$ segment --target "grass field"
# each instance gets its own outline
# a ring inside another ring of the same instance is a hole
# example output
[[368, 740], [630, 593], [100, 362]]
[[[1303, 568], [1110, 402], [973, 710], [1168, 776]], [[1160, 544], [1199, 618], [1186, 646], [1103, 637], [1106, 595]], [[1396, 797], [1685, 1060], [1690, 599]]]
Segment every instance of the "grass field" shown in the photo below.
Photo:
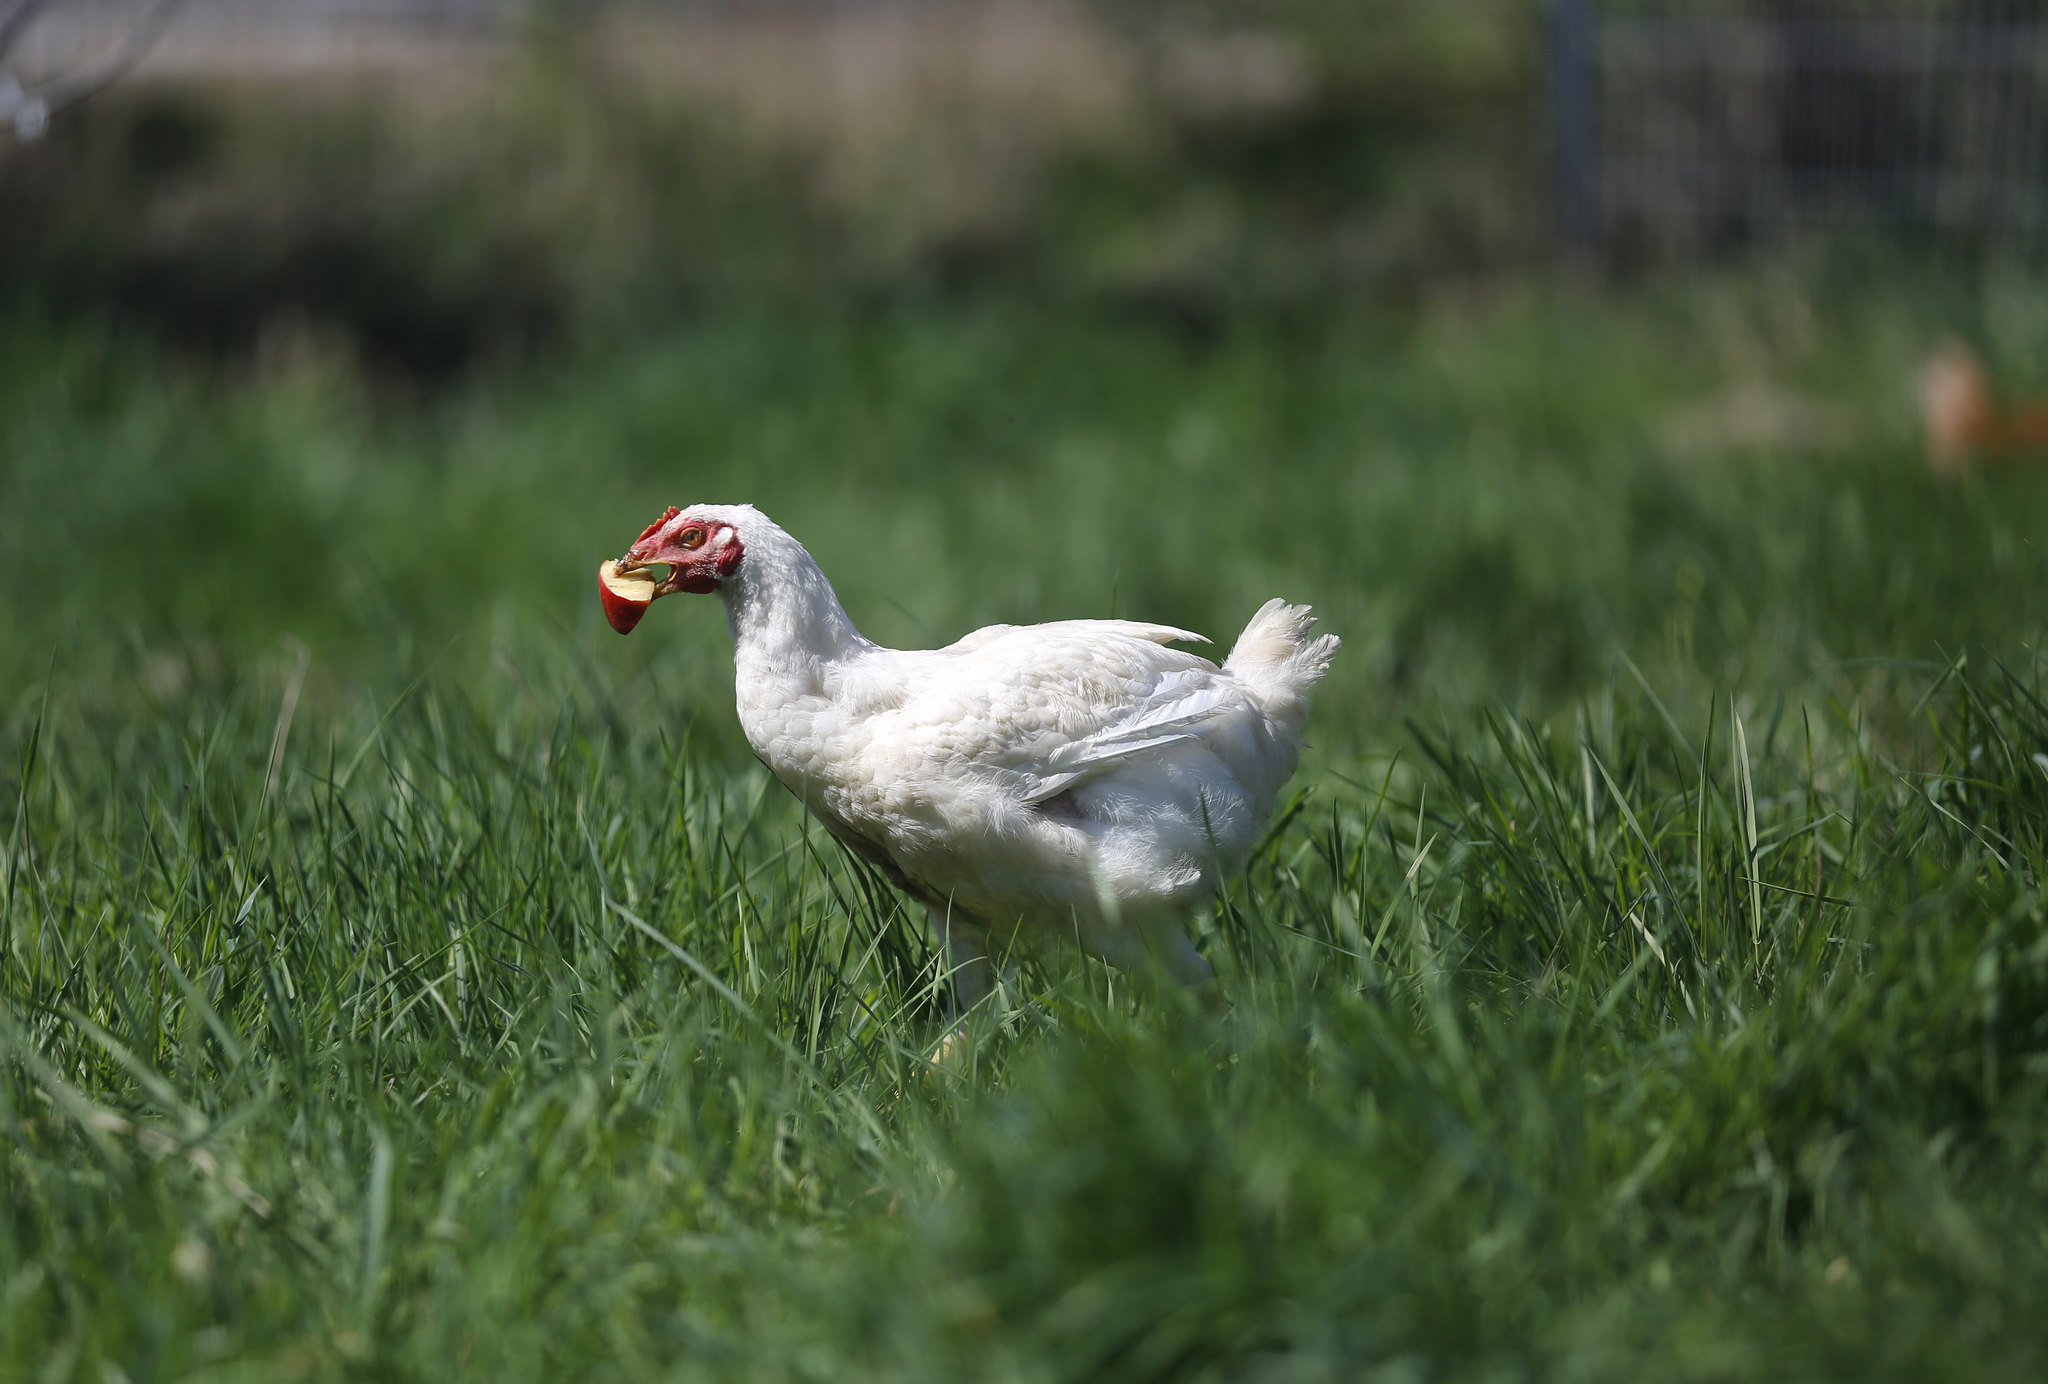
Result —
[[[31, 1379], [1429, 1379], [2038, 1378], [2048, 1360], [2048, 710], [2038, 643], [2048, 582], [2048, 475], [2021, 470], [1939, 485], [1919, 458], [1908, 379], [1943, 330], [1968, 332], [2010, 380], [2048, 381], [2048, 283], [2017, 273], [1943, 278], [1835, 263], [1617, 290], [1558, 283], [1395, 315], [1232, 322], [1194, 337], [1140, 314], [994, 300], [712, 315], [634, 343], [490, 370], [431, 394], [395, 392], [317, 332], [282, 335], [249, 362], [204, 365], [113, 330], [16, 314], [0, 330], [0, 863], [1, 1377]], [[1231, 1005], [1221, 1016], [1070, 957], [1022, 967], [977, 1021], [971, 1069], [933, 1072], [920, 1059], [944, 1027], [929, 954], [896, 897], [806, 823], [738, 743], [722, 621], [709, 603], [670, 602], [623, 642], [600, 625], [589, 572], [668, 502], [755, 500], [810, 544], [869, 635], [939, 643], [981, 623], [1120, 613], [1231, 635], [1268, 594], [1311, 601], [1344, 639], [1293, 800], [1251, 869], [1196, 925]]]

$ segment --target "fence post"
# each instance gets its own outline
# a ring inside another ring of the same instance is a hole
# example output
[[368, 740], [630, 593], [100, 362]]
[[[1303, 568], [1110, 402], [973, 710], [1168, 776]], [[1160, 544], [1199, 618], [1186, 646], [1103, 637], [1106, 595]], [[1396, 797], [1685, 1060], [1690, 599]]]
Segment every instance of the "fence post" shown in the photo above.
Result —
[[1596, 201], [1598, 173], [1594, 123], [1596, 80], [1590, 0], [1551, 0], [1548, 49], [1553, 213], [1558, 241], [1569, 252], [1586, 257], [1596, 251], [1599, 231]]

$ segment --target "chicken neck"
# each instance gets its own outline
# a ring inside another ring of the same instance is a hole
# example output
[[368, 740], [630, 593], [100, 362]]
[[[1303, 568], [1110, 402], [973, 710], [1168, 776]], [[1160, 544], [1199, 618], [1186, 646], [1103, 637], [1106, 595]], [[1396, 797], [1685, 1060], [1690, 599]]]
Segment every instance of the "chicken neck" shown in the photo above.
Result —
[[796, 540], [775, 526], [756, 522], [743, 533], [747, 553], [736, 579], [720, 587], [735, 645], [736, 668], [742, 680], [756, 683], [787, 682], [793, 695], [823, 692], [831, 666], [877, 647], [858, 632], [821, 569]]

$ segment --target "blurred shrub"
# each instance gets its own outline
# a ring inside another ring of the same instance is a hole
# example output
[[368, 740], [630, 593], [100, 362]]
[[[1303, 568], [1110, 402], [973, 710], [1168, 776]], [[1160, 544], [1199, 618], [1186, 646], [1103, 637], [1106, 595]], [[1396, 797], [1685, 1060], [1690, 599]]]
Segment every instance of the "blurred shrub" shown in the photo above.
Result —
[[1531, 25], [1516, 7], [1490, 0], [1450, 7], [1368, 5], [1340, 18], [1312, 6], [1168, 12], [1123, 3], [1060, 19], [960, 5], [906, 19], [891, 12], [711, 19], [689, 26], [546, 27], [512, 58], [474, 70], [129, 85], [73, 113], [38, 144], [0, 152], [0, 298], [35, 301], [50, 314], [110, 313], [217, 356], [250, 352], [274, 329], [305, 323], [351, 342], [373, 368], [431, 385], [473, 363], [742, 301], [849, 302], [993, 291], [1118, 304], [1204, 330], [1223, 312], [1318, 312], [1347, 300], [1401, 301], [1426, 284], [1520, 264], [1532, 246]]

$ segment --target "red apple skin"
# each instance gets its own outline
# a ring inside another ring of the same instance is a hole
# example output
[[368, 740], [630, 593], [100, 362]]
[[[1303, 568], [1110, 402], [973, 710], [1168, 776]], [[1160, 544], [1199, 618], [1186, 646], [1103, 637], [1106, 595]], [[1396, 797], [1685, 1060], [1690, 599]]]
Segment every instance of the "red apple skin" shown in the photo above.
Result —
[[644, 600], [635, 599], [616, 591], [612, 579], [617, 563], [608, 561], [600, 566], [600, 600], [608, 622], [620, 635], [629, 634], [639, 622], [652, 602], [651, 598]]

